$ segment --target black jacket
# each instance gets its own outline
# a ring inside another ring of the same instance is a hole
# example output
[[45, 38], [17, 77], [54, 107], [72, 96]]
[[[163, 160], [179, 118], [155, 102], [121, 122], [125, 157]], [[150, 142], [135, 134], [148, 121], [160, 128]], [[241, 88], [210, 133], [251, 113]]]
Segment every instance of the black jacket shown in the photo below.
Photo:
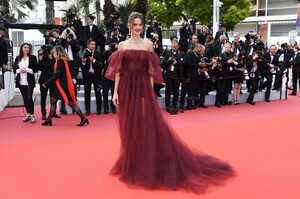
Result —
[[4, 38], [2, 38], [4, 37], [0, 38], [0, 66], [1, 68], [3, 64], [6, 64], [7, 65], [8, 60], [7, 45], [7, 44]]
[[[34, 73], [36, 73], [38, 69], [37, 63], [37, 59], [36, 56], [32, 55], [29, 55], [29, 64], [28, 68], [32, 69], [33, 70], [33, 74], [27, 73], [27, 77], [28, 85], [29, 86], [33, 88], [35, 87], [35, 78]], [[18, 68], [19, 70], [19, 68], [18, 64], [21, 59], [19, 56], [17, 56], [14, 63], [14, 64], [13, 68], [15, 75]], [[20, 73], [18, 73], [16, 77], [16, 87], [18, 87], [20, 86], [19, 81], [20, 83]]]
[[[166, 50], [165, 52], [165, 56], [162, 64], [164, 71], [164, 76], [165, 78], [169, 78], [171, 77], [176, 79], [181, 78], [183, 78], [184, 58], [184, 54], [183, 52], [178, 50], [175, 55], [172, 50]], [[171, 70], [172, 66], [172, 61], [168, 61], [170, 60], [170, 58], [177, 61], [177, 64], [173, 65], [175, 69]]]
[[53, 57], [52, 59], [48, 59], [40, 61], [39, 59], [38, 66], [38, 70], [41, 71], [41, 72], [38, 83], [42, 84], [49, 79], [50, 79], [53, 74], [54, 70], [55, 59]]
[[184, 73], [186, 78], [196, 78], [198, 76], [199, 62], [201, 61], [200, 59], [200, 55], [195, 52], [196, 51], [191, 50], [186, 54], [185, 61]]
[[292, 63], [293, 69], [292, 71], [295, 73], [300, 73], [300, 52], [298, 52], [295, 58], [294, 58]]
[[[102, 62], [102, 54], [100, 52], [96, 51], [94, 51], [93, 54], [94, 60], [95, 58], [95, 63], [92, 63], [92, 67], [94, 71], [93, 75], [94, 74], [96, 74], [100, 75], [103, 67], [102, 64], [103, 60]], [[87, 60], [86, 64], [81, 63], [81, 65], [80, 65], [82, 69], [83, 77], [86, 78], [84, 77], [88, 76], [90, 67], [90, 61], [88, 57]]]

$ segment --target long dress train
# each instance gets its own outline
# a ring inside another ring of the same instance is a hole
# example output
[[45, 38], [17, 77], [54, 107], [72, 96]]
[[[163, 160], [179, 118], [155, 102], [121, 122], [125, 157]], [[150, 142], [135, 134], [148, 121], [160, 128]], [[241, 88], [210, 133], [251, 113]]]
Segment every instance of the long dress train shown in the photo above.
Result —
[[172, 189], [184, 188], [184, 189], [199, 193], [203, 192], [211, 185], [222, 185], [225, 180], [235, 175], [235, 171], [229, 164], [207, 154], [197, 151], [191, 150], [176, 134], [168, 123], [163, 117], [154, 92], [148, 77], [152, 76], [155, 82], [163, 82], [159, 58], [155, 53], [143, 50], [121, 50], [114, 53], [110, 58], [110, 64], [106, 73], [107, 78], [114, 80], [116, 73], [120, 72], [120, 79], [118, 91], [119, 97], [119, 127], [121, 142], [121, 147], [120, 154], [117, 161], [110, 173], [119, 175], [121, 180], [133, 185], [141, 185], [147, 188], [153, 188], [166, 187]]

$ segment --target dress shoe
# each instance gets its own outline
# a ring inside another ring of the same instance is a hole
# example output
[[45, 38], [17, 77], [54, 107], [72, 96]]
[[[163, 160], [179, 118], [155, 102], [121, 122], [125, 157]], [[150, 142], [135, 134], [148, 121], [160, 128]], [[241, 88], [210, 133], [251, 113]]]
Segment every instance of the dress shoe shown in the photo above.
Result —
[[288, 95], [296, 95], [296, 93], [291, 93]]
[[255, 102], [251, 101], [253, 102], [246, 102], [251, 105], [255, 105], [257, 103]]
[[60, 110], [61, 114], [65, 114], [63, 115], [67, 114], [67, 112], [65, 108], [61, 108]]
[[89, 124], [89, 122], [87, 118], [86, 118], [82, 120], [81, 121], [78, 125], [77, 123], [77, 126], [84, 126], [84, 124]]
[[116, 109], [113, 109], [112, 112], [114, 114], [116, 114]]
[[104, 114], [108, 114], [108, 109], [104, 109]]
[[57, 118], [61, 118], [61, 116], [56, 113], [55, 114], [54, 112], [53, 117]]
[[90, 115], [90, 111], [86, 111], [85, 115], [88, 116]]
[[179, 107], [179, 112], [182, 113], [184, 112], [184, 108], [183, 107]]
[[170, 109], [169, 105], [167, 108], [166, 106], [166, 111], [169, 112], [170, 112], [171, 107]]
[[41, 125], [45, 126], [49, 126], [47, 125], [52, 126], [52, 120], [46, 120], [45, 122], [41, 123]]
[[215, 103], [215, 106], [219, 108], [221, 108], [221, 104], [219, 103]]
[[101, 110], [97, 110], [96, 113], [96, 115], [100, 115], [101, 114]]
[[264, 101], [269, 102], [270, 102], [270, 99], [267, 99]]
[[28, 114], [23, 118], [23, 122], [27, 122], [30, 121], [31, 117], [30, 116], [32, 115]]
[[233, 102], [230, 101], [226, 102], [226, 105], [232, 105], [232, 103]]
[[208, 106], [204, 104], [200, 104], [199, 107], [206, 108], [208, 108]]
[[44, 120], [46, 120], [46, 115], [43, 114], [41, 119]]

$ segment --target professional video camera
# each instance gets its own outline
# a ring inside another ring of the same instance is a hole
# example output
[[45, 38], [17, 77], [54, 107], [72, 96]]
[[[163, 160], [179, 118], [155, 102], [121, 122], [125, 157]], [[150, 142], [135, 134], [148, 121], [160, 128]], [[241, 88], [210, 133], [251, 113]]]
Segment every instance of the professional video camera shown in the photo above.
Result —
[[91, 50], [90, 52], [87, 48], [83, 50], [81, 57], [83, 58], [87, 58], [92, 57], [92, 54]]

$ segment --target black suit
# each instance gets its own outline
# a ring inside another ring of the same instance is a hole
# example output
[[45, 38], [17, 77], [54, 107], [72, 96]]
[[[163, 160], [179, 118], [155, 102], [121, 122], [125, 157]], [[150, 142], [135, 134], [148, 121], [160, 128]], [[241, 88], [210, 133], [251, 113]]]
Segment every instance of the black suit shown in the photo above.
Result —
[[[261, 73], [261, 63], [260, 61], [256, 61], [251, 58], [247, 63], [247, 67], [249, 70], [250, 76], [250, 80], [249, 80], [251, 88], [250, 89], [249, 95], [247, 99], [248, 104], [249, 103], [252, 103], [254, 99], [254, 96], [258, 88], [259, 77]], [[255, 67], [256, 65], [256, 69]]]
[[262, 71], [261, 75], [262, 81], [266, 78], [266, 81], [261, 84], [260, 87], [262, 89], [266, 87], [267, 87], [265, 99], [268, 100], [269, 100], [270, 96], [270, 93], [272, 85], [272, 78], [273, 74], [270, 72], [270, 68], [271, 69], [269, 65], [272, 64], [274, 64], [274, 66], [278, 66], [279, 62], [278, 60], [279, 56], [278, 54], [274, 54], [272, 60], [271, 55], [270, 53], [265, 53], [263, 56], [263, 60]]
[[93, 55], [95, 62], [93, 63], [90, 62], [89, 58], [87, 58], [87, 62], [85, 64], [81, 63], [82, 72], [84, 81], [84, 89], [85, 103], [85, 107], [87, 112], [90, 112], [91, 89], [91, 87], [92, 83], [93, 84], [96, 98], [97, 110], [97, 111], [101, 112], [102, 101], [100, 89], [101, 78], [102, 62], [102, 56], [100, 52], [94, 50]]
[[3, 37], [4, 36], [0, 37], [0, 67], [4, 66], [2, 65], [7, 65], [8, 59], [7, 46], [6, 42]]
[[[172, 107], [177, 109], [177, 105], [179, 96], [179, 88], [181, 79], [183, 76], [184, 57], [184, 53], [181, 51], [177, 51], [175, 52], [171, 50], [166, 50], [165, 55], [165, 57], [163, 63], [164, 75], [166, 84], [165, 97], [165, 104], [167, 108], [169, 108], [171, 103], [170, 99], [171, 97], [171, 93], [172, 91], [173, 95]], [[175, 59], [177, 62], [176, 64], [172, 64]]]
[[233, 53], [227, 53], [225, 52], [220, 55], [221, 59], [222, 71], [222, 76], [221, 91], [222, 89], [221, 96], [221, 103], [229, 104], [228, 103], [228, 97], [230, 92], [232, 88], [232, 78], [234, 66], [233, 62], [229, 64], [228, 61], [233, 59]]
[[146, 31], [146, 38], [151, 39], [153, 36], [153, 34], [158, 34], [159, 36], [159, 43], [163, 44], [162, 43], [162, 35], [161, 28], [157, 26], [158, 27], [153, 26], [149, 26]]
[[16, 73], [19, 68], [19, 62], [22, 58], [18, 56], [16, 57], [13, 68], [15, 74], [17, 74], [16, 79], [16, 87], [18, 87], [20, 89], [24, 103], [26, 110], [28, 114], [34, 114], [33, 92], [33, 90], [35, 86], [35, 78], [34, 73], [36, 73], [38, 68], [37, 65], [37, 60], [36, 56], [32, 55], [29, 55], [28, 59], [29, 57], [28, 69], [32, 69], [33, 73], [34, 74], [28, 73], [27, 74], [27, 79], [28, 85], [22, 85], [20, 84], [21, 76], [20, 78], [20, 73]]
[[292, 64], [293, 68], [292, 70], [293, 76], [293, 92], [291, 93], [296, 94], [297, 92], [297, 81], [299, 81], [299, 88], [300, 86], [300, 53], [298, 52], [294, 57]]
[[48, 59], [43, 60], [39, 60], [38, 65], [38, 70], [41, 71], [40, 77], [39, 77], [40, 91], [41, 98], [40, 101], [42, 115], [46, 115], [46, 100], [48, 91], [49, 89], [50, 94], [50, 98], [52, 97], [54, 89], [54, 85], [50, 85], [49, 87], [45, 88], [41, 85], [45, 82], [52, 77], [54, 70], [53, 65], [54, 67], [55, 61], [54, 57], [53, 59], [46, 58]]
[[100, 45], [104, 45], [105, 43], [105, 38], [100, 31], [98, 27], [99, 26], [97, 26], [93, 24], [92, 26], [92, 30], [89, 28], [91, 28], [90, 25], [85, 26], [84, 29], [84, 38], [86, 43], [87, 41], [87, 40], [91, 39], [95, 40], [97, 46]]

